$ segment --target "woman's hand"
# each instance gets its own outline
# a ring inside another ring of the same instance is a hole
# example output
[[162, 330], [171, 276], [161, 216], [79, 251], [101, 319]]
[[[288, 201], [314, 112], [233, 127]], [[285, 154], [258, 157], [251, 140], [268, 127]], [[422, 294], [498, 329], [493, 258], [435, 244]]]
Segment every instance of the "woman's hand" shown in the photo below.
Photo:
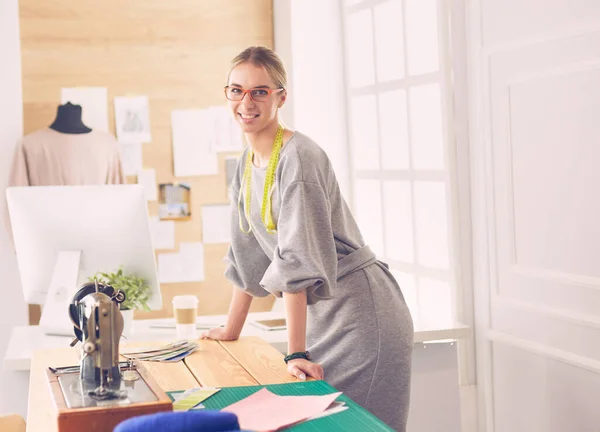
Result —
[[305, 380], [307, 376], [319, 380], [324, 380], [324, 373], [323, 369], [321, 365], [304, 359], [295, 359], [289, 361], [287, 365], [287, 370], [289, 374], [301, 380]]
[[237, 340], [239, 336], [232, 333], [228, 331], [223, 327], [217, 327], [204, 332], [201, 335], [201, 339], [207, 339], [223, 341], [230, 341]]

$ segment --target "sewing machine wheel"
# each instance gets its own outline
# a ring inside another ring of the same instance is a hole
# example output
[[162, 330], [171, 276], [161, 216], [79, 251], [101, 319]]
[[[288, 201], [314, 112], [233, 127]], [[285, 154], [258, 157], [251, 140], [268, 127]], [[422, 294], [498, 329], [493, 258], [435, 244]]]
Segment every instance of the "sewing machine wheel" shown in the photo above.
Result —
[[[81, 341], [83, 335], [79, 325], [79, 317], [77, 307], [77, 303], [89, 294], [96, 292], [96, 282], [88, 282], [80, 286], [80, 287], [74, 296], [69, 307], [69, 316], [75, 328], [74, 329], [75, 336]], [[125, 294], [121, 291], [116, 291], [112, 286], [100, 283], [97, 283], [98, 291], [105, 294], [118, 303], [122, 303], [125, 299]]]

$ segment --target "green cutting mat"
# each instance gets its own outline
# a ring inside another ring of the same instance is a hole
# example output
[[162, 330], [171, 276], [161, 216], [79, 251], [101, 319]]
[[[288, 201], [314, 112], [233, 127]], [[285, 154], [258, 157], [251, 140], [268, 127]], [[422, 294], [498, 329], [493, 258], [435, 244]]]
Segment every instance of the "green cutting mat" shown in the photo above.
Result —
[[[363, 432], [380, 431], [394, 431], [391, 428], [343, 394], [335, 400], [344, 402], [350, 408], [342, 412], [297, 425], [285, 431], [302, 432], [345, 431], [359, 431]], [[279, 384], [260, 386], [232, 387], [223, 387], [220, 391], [203, 402], [206, 409], [219, 410], [249, 396], [262, 388], [266, 388], [273, 393], [281, 396], [320, 395], [334, 393], [338, 390], [323, 381], [309, 381], [287, 384]], [[172, 395], [180, 392], [166, 392], [174, 400]]]

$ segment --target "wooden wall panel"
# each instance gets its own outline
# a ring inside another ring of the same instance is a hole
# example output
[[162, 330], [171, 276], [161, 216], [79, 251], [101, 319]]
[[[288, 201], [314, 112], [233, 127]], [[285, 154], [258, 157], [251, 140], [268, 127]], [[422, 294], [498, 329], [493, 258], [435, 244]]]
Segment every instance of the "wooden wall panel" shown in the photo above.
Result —
[[[92, 0], [71, 1], [67, 0], [20, 0], [20, 16], [25, 134], [52, 124], [60, 99], [60, 88], [65, 87], [107, 87], [109, 99], [109, 123], [111, 131], [115, 131], [113, 98], [117, 96], [148, 95], [149, 101], [152, 142], [143, 145], [143, 167], [156, 169], [157, 183], [186, 182], [192, 186], [192, 220], [176, 222], [176, 242], [202, 241], [201, 206], [207, 204], [226, 204], [227, 198], [224, 158], [232, 154], [219, 154], [219, 175], [183, 178], [173, 176], [173, 160], [171, 138], [171, 110], [202, 108], [226, 103], [222, 92], [231, 59], [246, 47], [252, 45], [273, 46], [272, 0], [104, 0], [100, 2]], [[147, 313], [136, 312], [136, 318], [172, 317], [171, 300], [173, 295], [192, 293], [200, 297], [199, 314], [226, 313], [231, 295], [231, 284], [222, 276], [225, 268], [223, 261], [228, 246], [224, 245], [205, 245], [205, 281], [200, 283], [162, 284], [164, 310]], [[273, 297], [255, 300], [252, 311], [267, 310], [272, 306]], [[158, 202], [149, 202], [149, 215], [158, 215]], [[136, 178], [128, 178], [128, 182], [136, 182]]]

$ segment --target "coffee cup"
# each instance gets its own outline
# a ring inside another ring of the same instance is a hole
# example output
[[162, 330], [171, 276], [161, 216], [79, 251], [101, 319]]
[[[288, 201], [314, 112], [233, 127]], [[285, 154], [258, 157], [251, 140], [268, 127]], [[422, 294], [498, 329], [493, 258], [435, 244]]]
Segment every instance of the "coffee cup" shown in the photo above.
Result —
[[172, 301], [176, 327], [177, 337], [181, 339], [188, 339], [197, 337], [196, 332], [196, 322], [198, 299], [195, 295], [180, 295], [174, 297]]

